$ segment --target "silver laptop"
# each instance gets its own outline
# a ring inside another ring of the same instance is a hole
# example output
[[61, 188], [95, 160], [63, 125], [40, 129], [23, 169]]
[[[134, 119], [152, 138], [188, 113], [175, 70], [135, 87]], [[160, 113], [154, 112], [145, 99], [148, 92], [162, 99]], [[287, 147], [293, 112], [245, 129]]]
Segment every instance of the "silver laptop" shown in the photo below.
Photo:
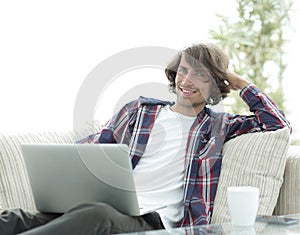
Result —
[[[22, 150], [31, 186], [36, 207], [40, 212], [49, 212], [62, 213], [79, 204], [86, 202], [104, 202], [109, 204], [121, 212], [132, 216], [141, 215], [151, 211], [144, 211], [139, 206], [135, 188], [131, 162], [128, 152], [128, 146], [120, 144], [23, 144]], [[159, 208], [153, 208], [152, 211]]]

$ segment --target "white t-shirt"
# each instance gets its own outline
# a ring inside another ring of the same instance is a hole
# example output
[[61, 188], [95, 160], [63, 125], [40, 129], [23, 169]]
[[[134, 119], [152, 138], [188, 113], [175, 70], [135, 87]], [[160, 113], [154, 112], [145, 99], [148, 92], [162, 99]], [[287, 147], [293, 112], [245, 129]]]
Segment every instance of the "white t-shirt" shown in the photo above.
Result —
[[134, 175], [139, 202], [140, 206], [146, 209], [148, 208], [159, 207], [163, 205], [168, 207], [157, 211], [159, 214], [166, 229], [174, 226], [183, 216], [183, 184], [186, 146], [190, 128], [196, 117], [189, 117], [172, 111], [169, 106], [164, 106], [161, 110], [156, 119], [149, 138], [144, 155], [140, 160], [134, 170]]

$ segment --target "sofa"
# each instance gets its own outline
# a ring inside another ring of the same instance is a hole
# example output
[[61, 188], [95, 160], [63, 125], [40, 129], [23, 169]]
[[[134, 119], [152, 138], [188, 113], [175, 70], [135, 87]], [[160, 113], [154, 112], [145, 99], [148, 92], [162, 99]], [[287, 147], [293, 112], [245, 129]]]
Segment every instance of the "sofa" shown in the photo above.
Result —
[[[289, 144], [289, 130], [280, 130], [273, 133], [253, 133], [237, 137], [227, 142], [224, 147], [223, 160], [220, 179], [216, 196], [214, 211], [212, 218], [212, 223], [220, 223], [228, 220], [228, 208], [226, 208], [226, 187], [233, 185], [250, 185], [257, 186], [261, 189], [260, 196], [261, 203], [268, 206], [262, 206], [259, 213], [264, 214], [291, 214], [300, 213], [300, 146], [293, 146]], [[55, 131], [34, 133], [0, 134], [0, 210], [12, 208], [22, 208], [25, 210], [34, 211], [36, 210], [21, 150], [21, 144], [26, 143], [73, 143], [83, 138], [92, 133], [98, 132], [102, 126], [97, 122], [90, 122], [81, 130], [76, 130]], [[265, 156], [272, 157], [269, 161]], [[239, 159], [242, 163], [238, 166]], [[274, 175], [268, 175], [270, 171]], [[260, 156], [261, 159], [256, 159]]]

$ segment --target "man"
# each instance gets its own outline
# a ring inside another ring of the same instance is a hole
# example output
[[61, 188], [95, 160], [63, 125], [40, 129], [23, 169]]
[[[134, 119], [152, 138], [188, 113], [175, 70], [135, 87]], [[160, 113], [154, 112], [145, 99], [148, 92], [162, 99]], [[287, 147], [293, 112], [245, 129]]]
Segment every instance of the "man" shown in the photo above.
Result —
[[[0, 231], [4, 234], [13, 234], [27, 231], [22, 234], [105, 234], [120, 233], [186, 226], [200, 225], [209, 223], [213, 210], [213, 204], [221, 168], [222, 150], [224, 142], [241, 134], [260, 131], [270, 131], [290, 126], [284, 115], [270, 99], [255, 86], [240, 76], [228, 70], [228, 59], [218, 47], [208, 44], [198, 44], [185, 49], [178, 54], [171, 62], [165, 71], [170, 83], [170, 89], [176, 93], [177, 98], [175, 103], [140, 97], [138, 100], [126, 104], [99, 133], [93, 134], [82, 140], [78, 143], [124, 143], [129, 146], [137, 189], [139, 202], [144, 208], [156, 206], [167, 206], [161, 210], [141, 216], [134, 217], [122, 214], [110, 206], [103, 203], [91, 203], [79, 205], [63, 215], [55, 214], [31, 214], [18, 209], [6, 211], [0, 216]], [[230, 90], [241, 90], [240, 95], [249, 107], [253, 115], [247, 116], [213, 112], [206, 104], [216, 105], [229, 94]]]

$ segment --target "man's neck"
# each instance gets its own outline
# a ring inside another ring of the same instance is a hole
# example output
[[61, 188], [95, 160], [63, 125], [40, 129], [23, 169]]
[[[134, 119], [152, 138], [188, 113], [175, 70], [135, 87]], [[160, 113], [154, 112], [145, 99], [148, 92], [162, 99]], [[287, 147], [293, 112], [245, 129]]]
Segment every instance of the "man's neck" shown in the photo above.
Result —
[[205, 105], [206, 104], [200, 105], [199, 105], [196, 107], [190, 106], [188, 107], [176, 104], [170, 107], [172, 111], [177, 112], [183, 115], [191, 117], [195, 117], [204, 109]]

